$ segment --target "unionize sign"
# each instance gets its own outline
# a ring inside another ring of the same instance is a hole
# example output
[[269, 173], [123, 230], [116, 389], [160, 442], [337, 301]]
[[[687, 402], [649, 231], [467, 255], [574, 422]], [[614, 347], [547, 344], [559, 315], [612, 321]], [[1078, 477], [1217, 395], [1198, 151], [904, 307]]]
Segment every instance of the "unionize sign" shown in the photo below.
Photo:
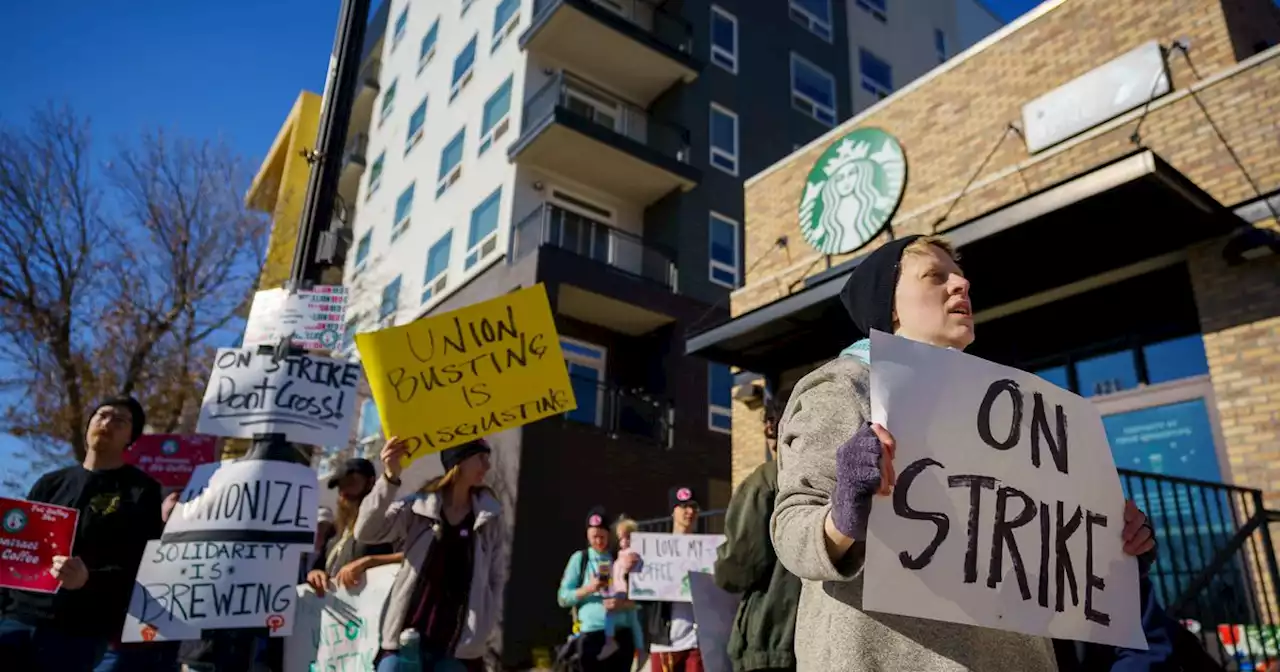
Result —
[[288, 335], [295, 346], [308, 350], [327, 351], [335, 349], [341, 341], [347, 298], [347, 287], [326, 285], [291, 293], [281, 288], [256, 292], [246, 325], [243, 346], [274, 345]]
[[629, 581], [629, 597], [634, 600], [646, 601], [691, 602], [690, 572], [713, 573], [717, 549], [724, 541], [724, 535], [695, 534], [645, 533], [635, 532], [631, 538], [631, 548], [639, 554], [643, 561], [643, 566], [640, 572], [631, 573]]
[[217, 437], [201, 435], [144, 434], [135, 441], [125, 454], [126, 462], [138, 467], [165, 487], [184, 487], [198, 465], [214, 462]]
[[360, 365], [338, 358], [308, 355], [292, 355], [277, 360], [252, 348], [222, 348], [217, 351], [196, 430], [204, 434], [237, 438], [252, 438], [257, 434], [282, 433], [292, 442], [314, 445], [344, 444], [349, 438], [360, 373]]
[[830, 255], [853, 252], [869, 243], [890, 221], [900, 203], [906, 182], [907, 166], [903, 149], [894, 137], [879, 128], [859, 128], [847, 134], [830, 146], [819, 157], [808, 175], [799, 208], [799, 224], [802, 237], [819, 252]]
[[539, 284], [474, 305], [402, 326], [356, 335], [356, 342], [379, 413], [384, 435], [401, 437], [410, 451], [407, 461], [485, 436], [573, 410], [577, 407], [544, 286]]
[[71, 556], [78, 517], [77, 509], [16, 499], [0, 498], [0, 587], [46, 593], [57, 592], [60, 583], [50, 572], [53, 557], [58, 555]]
[[269, 541], [305, 545], [313, 543], [319, 505], [315, 472], [307, 465], [271, 460], [246, 460], [237, 462], [202, 465], [193, 475], [166, 525], [162, 539], [166, 541], [217, 540]]
[[875, 331], [871, 340], [872, 417], [895, 435], [897, 481], [891, 497], [874, 499], [868, 530], [863, 606], [868, 610], [994, 628], [1053, 638], [1081, 640], [1128, 648], [1148, 648], [1141, 626], [1137, 561], [1122, 552], [1124, 498], [1098, 410], [1093, 404], [1038, 377], [953, 350], [938, 348]]

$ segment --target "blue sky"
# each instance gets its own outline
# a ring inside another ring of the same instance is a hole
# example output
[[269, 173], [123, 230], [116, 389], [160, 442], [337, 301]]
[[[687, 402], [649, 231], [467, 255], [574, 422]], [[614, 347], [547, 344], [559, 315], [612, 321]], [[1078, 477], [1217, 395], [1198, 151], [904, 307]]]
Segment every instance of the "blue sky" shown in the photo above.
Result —
[[[184, 0], [14, 0], [0, 5], [0, 122], [21, 123], [31, 109], [49, 102], [65, 103], [92, 119], [95, 140], [100, 152], [145, 130], [161, 127], [187, 136], [223, 139], [255, 164], [268, 148], [299, 90], [322, 91], [340, 3], [336, 0], [219, 0], [213, 3]], [[986, 0], [987, 6], [1007, 22], [1038, 4], [1038, 0]], [[0, 469], [9, 469], [22, 444], [0, 434]]]

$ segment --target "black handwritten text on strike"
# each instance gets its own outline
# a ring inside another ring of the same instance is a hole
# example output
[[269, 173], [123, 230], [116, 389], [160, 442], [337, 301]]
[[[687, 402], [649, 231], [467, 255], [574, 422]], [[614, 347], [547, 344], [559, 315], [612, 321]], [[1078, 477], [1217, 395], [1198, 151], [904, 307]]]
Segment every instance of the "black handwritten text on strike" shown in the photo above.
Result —
[[[291, 356], [275, 362], [268, 356], [247, 350], [229, 350], [219, 354], [215, 362], [215, 408], [210, 417], [242, 418], [242, 424], [293, 424], [315, 428], [325, 427], [334, 428], [344, 418], [343, 408], [348, 392], [353, 392], [358, 382], [360, 368], [358, 364], [303, 356]], [[254, 369], [262, 373], [261, 381], [247, 386], [242, 369]]]
[[[984, 443], [997, 450], [1006, 451], [1018, 445], [1022, 435], [1022, 423], [1025, 400], [1017, 382], [1006, 379], [996, 381], [990, 385], [979, 407], [977, 417], [977, 433]], [[1033, 392], [1033, 398], [1030, 443], [1032, 465], [1039, 468], [1041, 464], [1041, 441], [1045, 443], [1058, 471], [1068, 475], [1068, 444], [1067, 421], [1065, 410], [1061, 405], [1055, 405], [1056, 437], [1050, 433], [1050, 425], [1046, 413], [1044, 396], [1039, 392]], [[997, 400], [1006, 393], [1012, 401], [1012, 417], [1006, 439], [996, 439], [991, 426], [991, 411]]]

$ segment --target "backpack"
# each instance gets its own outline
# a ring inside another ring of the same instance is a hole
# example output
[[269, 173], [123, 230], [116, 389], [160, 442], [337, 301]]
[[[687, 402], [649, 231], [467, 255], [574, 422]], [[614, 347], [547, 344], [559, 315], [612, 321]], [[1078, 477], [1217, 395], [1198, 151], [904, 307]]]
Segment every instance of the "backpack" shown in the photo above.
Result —
[[[582, 640], [579, 636], [580, 623], [578, 619], [578, 610], [576, 605], [570, 609], [572, 620], [572, 633], [569, 639], [556, 649], [553, 666], [553, 672], [577, 672], [582, 670]], [[588, 562], [589, 551], [583, 550], [580, 557], [579, 572], [579, 588], [585, 580]]]

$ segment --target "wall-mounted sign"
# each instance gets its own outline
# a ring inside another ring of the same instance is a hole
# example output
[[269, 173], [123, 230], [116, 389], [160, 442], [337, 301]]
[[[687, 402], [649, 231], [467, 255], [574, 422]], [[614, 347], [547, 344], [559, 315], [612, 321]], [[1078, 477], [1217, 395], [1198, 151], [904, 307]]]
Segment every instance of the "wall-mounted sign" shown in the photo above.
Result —
[[899, 205], [905, 186], [907, 168], [903, 149], [894, 137], [877, 128], [860, 128], [849, 133], [831, 145], [818, 159], [808, 175], [799, 209], [799, 223], [802, 237], [822, 254], [839, 254], [852, 252], [866, 245], [887, 225]]
[[1170, 84], [1163, 52], [1158, 43], [1153, 40], [1063, 85], [1024, 105], [1022, 113], [1024, 135], [1029, 152], [1035, 153], [1168, 93]]
[[318, 286], [311, 290], [304, 290], [291, 294], [287, 290], [279, 288], [257, 292], [246, 325], [242, 346], [275, 345], [282, 337], [291, 336], [294, 345], [307, 350], [329, 351], [338, 347], [344, 327], [344, 319], [348, 290], [342, 286]]

